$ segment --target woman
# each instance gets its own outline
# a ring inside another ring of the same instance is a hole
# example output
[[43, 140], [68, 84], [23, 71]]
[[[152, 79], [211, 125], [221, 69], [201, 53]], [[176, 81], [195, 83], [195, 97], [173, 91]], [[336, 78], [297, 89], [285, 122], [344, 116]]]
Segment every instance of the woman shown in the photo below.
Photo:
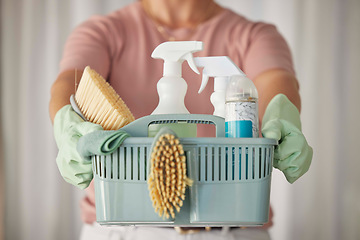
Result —
[[[60, 109], [69, 103], [69, 96], [75, 92], [74, 77], [79, 81], [85, 66], [89, 65], [104, 77], [114, 88], [129, 107], [136, 118], [148, 115], [154, 110], [158, 102], [156, 84], [162, 75], [163, 61], [151, 59], [151, 53], [156, 46], [165, 41], [195, 40], [204, 42], [204, 50], [193, 56], [229, 56], [247, 75], [256, 85], [259, 95], [259, 115], [260, 123], [270, 99], [279, 93], [283, 93], [300, 111], [300, 101], [298, 81], [295, 76], [290, 51], [285, 41], [274, 26], [259, 22], [252, 22], [228, 9], [222, 7], [212, 0], [141, 0], [105, 16], [94, 16], [76, 28], [67, 41], [60, 67], [60, 72], [51, 89], [50, 114], [52, 121]], [[97, 239], [100, 235], [107, 236], [116, 234], [120, 236], [139, 237], [159, 239], [163, 236], [189, 237], [189, 235], [179, 235], [171, 228], [164, 229], [128, 228], [105, 229], [94, 224], [96, 220], [94, 200], [94, 189], [92, 183], [87, 189], [87, 194], [81, 204], [82, 212], [82, 219], [85, 224], [81, 239], [86, 239], [90, 236]], [[200, 96], [197, 92], [200, 85], [200, 77], [195, 74], [188, 68], [183, 68], [183, 78], [188, 82], [188, 90], [185, 100], [185, 104], [191, 113], [204, 114], [212, 114], [213, 109], [209, 99], [214, 87], [208, 86]], [[256, 239], [269, 239], [268, 233], [263, 229], [237, 229], [226, 231], [213, 230], [209, 231], [201, 231], [190, 236], [195, 239], [210, 235], [213, 239], [246, 236], [250, 233]], [[82, 188], [87, 187], [91, 178], [78, 185]], [[204, 130], [198, 134], [202, 136], [208, 136]]]

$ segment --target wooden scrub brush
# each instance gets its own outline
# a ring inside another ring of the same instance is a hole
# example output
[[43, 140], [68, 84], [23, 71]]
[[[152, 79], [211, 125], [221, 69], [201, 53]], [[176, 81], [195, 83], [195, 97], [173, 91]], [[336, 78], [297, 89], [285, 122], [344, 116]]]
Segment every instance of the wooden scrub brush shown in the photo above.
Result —
[[84, 71], [75, 94], [75, 100], [78, 107], [87, 120], [94, 123], [99, 124], [106, 130], [117, 130], [131, 122], [134, 121], [134, 117], [128, 107], [111, 86], [103, 77], [94, 70], [87, 66]]
[[151, 148], [152, 152], [150, 156], [150, 171], [148, 179], [148, 186], [154, 209], [158, 213], [160, 217], [170, 218], [170, 216], [175, 219], [175, 210], [179, 212], [185, 198], [185, 193], [186, 187], [192, 185], [192, 180], [187, 177], [186, 172], [186, 159], [183, 148], [179, 140], [175, 134], [171, 129], [164, 127], [158, 133], [155, 137]]

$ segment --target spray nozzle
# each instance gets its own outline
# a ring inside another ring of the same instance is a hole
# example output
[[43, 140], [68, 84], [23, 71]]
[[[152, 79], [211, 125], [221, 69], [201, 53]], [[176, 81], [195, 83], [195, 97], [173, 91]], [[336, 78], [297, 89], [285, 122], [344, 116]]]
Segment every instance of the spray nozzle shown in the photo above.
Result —
[[241, 75], [246, 76], [229, 57], [225, 56], [216, 56], [214, 57], [198, 57], [194, 58], [196, 66], [200, 67], [204, 67], [202, 75], [202, 82], [198, 93], [201, 93], [207, 85], [209, 77], [215, 77], [214, 84], [214, 91], [221, 90], [225, 90], [229, 78], [234, 75]]
[[164, 59], [164, 71], [163, 76], [181, 76], [181, 65], [183, 61], [187, 61], [191, 69], [198, 74], [200, 74], [198, 70], [194, 61], [192, 53], [200, 51], [203, 49], [203, 43], [198, 41], [168, 41], [170, 42], [165, 42], [157, 46], [152, 53], [151, 57], [157, 59]]

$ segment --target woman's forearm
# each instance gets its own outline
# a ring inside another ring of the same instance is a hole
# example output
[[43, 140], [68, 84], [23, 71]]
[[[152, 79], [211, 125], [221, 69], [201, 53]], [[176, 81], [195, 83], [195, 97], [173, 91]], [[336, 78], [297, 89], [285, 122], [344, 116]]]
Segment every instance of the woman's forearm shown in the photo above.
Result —
[[80, 80], [82, 75], [82, 71], [77, 70], [69, 70], [62, 73], [61, 72], [52, 86], [51, 91], [51, 96], [49, 106], [49, 112], [52, 123], [58, 110], [62, 108], [64, 106], [70, 103], [70, 96], [75, 93], [75, 83], [79, 83]]
[[257, 88], [259, 96], [259, 119], [261, 125], [261, 120], [265, 112], [267, 106], [273, 97], [280, 93], [282, 93], [287, 96], [292, 103], [297, 107], [300, 112], [301, 108], [301, 101], [299, 93], [299, 88], [298, 83], [296, 77], [292, 74], [284, 70], [280, 69], [275, 69], [264, 72], [254, 79], [254, 83]]

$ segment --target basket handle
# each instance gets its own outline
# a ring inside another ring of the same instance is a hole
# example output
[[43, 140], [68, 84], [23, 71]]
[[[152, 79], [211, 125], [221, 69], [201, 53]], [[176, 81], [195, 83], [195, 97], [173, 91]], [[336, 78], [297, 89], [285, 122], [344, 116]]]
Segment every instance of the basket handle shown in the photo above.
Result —
[[224, 118], [212, 115], [198, 114], [159, 114], [157, 115], [150, 115], [142, 117], [121, 128], [123, 130], [130, 134], [133, 137], [148, 137], [148, 129], [149, 125], [154, 124], [182, 123], [199, 124], [214, 124], [216, 128], [216, 137], [225, 137], [225, 127]]

